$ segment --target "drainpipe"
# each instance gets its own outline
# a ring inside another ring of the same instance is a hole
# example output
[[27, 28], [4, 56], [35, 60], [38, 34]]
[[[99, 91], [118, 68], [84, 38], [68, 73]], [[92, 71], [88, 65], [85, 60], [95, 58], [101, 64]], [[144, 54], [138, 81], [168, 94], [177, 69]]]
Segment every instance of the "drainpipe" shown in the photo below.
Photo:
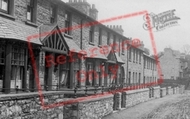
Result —
[[[81, 35], [80, 40], [80, 49], [82, 50], [83, 47], [82, 47], [83, 33], [83, 28], [82, 27], [83, 23], [83, 19], [82, 18], [80, 22], [81, 27], [81, 31], [80, 35], [81, 33], [80, 37]], [[79, 63], [80, 63], [79, 65], [79, 69], [81, 72], [82, 68], [82, 60], [80, 60]], [[79, 85], [78, 85], [80, 89], [81, 87], [81, 81], [79, 81]], [[81, 73], [80, 76], [81, 78]]]
[[[127, 75], [126, 80], [127, 78], [126, 83], [128, 86], [129, 84], [129, 79], [128, 75], [129, 71], [128, 72], [129, 67], [128, 69], [129, 65], [128, 67], [129, 57], [129, 48], [127, 51], [127, 70], [126, 75], [127, 73], [126, 77]], [[128, 44], [127, 43], [127, 45], [128, 45]]]

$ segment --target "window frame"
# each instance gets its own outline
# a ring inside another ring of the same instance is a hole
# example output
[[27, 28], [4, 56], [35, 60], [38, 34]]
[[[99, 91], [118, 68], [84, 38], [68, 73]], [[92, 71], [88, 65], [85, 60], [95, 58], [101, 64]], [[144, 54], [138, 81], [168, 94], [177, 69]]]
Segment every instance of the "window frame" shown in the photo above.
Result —
[[101, 46], [102, 44], [102, 28], [99, 28], [99, 34], [98, 41], [98, 45]]
[[94, 43], [94, 26], [90, 26], [89, 33], [89, 41], [90, 43]]
[[133, 63], [135, 63], [136, 57], [135, 58], [136, 55], [136, 51], [134, 47], [133, 49]]
[[107, 32], [107, 45], [110, 45], [110, 32]]
[[7, 10], [5, 10], [2, 8], [2, 4], [4, 0], [0, 0], [0, 11], [4, 13], [9, 14], [10, 2], [10, 0], [6, 0], [7, 2], [7, 6], [6, 4]]
[[[33, 23], [36, 23], [37, 16], [36, 18], [37, 14], [37, 0], [30, 0], [29, 4], [27, 5], [27, 9], [26, 20]], [[28, 16], [29, 15], [31, 16]], [[30, 19], [29, 20], [29, 18], [30, 18]]]
[[[0, 15], [5, 16], [3, 17], [7, 17], [14, 20], [16, 18], [13, 17], [14, 15], [15, 6], [14, 5], [15, 0], [7, 0], [8, 2], [7, 7], [7, 11], [2, 9], [0, 6]], [[1, 0], [0, 0], [1, 3], [3, 1]]]
[[129, 51], [129, 62], [131, 62], [132, 58], [132, 48], [130, 46]]
[[72, 25], [71, 22], [72, 18], [72, 14], [70, 12], [66, 11], [65, 12], [65, 32], [64, 33], [68, 35], [72, 34], [71, 33], [71, 30], [69, 30]]
[[50, 23], [52, 23], [52, 24], [57, 22], [57, 5], [53, 4], [51, 4], [50, 9]]

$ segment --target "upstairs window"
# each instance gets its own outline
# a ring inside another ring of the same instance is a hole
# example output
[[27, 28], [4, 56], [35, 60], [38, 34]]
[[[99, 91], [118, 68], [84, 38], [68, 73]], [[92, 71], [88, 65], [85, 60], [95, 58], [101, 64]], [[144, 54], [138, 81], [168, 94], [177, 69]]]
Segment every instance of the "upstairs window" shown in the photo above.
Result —
[[92, 25], [90, 28], [89, 34], [90, 38], [89, 41], [92, 43], [94, 43], [94, 27]]
[[99, 40], [98, 44], [101, 45], [102, 45], [102, 30], [103, 29], [99, 28]]
[[136, 54], [136, 63], [138, 63], [138, 59], [139, 51], [137, 49]]
[[71, 31], [69, 29], [71, 25], [71, 14], [68, 12], [66, 12], [65, 15], [65, 29], [66, 27], [65, 34], [66, 34], [70, 35], [71, 33]]
[[113, 39], [113, 49], [115, 52], [116, 48], [116, 44], [117, 46], [116, 41], [116, 36], [114, 34]]
[[129, 49], [129, 61], [131, 61], [132, 53], [132, 49], [130, 47]]
[[9, 9], [9, 0], [0, 0], [0, 10], [3, 12], [8, 13], [9, 12], [8, 7]]
[[146, 70], [146, 64], [147, 66], [146, 61], [146, 57], [144, 57], [144, 67]]
[[120, 39], [121, 43], [120, 44], [123, 56], [125, 53], [124, 49], [125, 50], [124, 48], [127, 47], [125, 45], [127, 44], [123, 43], [123, 41], [124, 40]]
[[136, 51], [137, 50], [133, 49], [133, 62], [135, 63], [136, 58], [135, 57]]
[[139, 64], [141, 64], [141, 52], [139, 52]]
[[28, 21], [33, 22], [35, 23], [36, 21], [36, 16], [37, 8], [37, 4], [36, 0], [30, 0], [30, 1], [27, 6], [27, 19]]
[[107, 32], [107, 45], [111, 44], [110, 43], [110, 34], [111, 33]]
[[54, 23], [57, 22], [57, 18], [56, 7], [55, 5], [51, 5], [50, 10], [50, 23]]

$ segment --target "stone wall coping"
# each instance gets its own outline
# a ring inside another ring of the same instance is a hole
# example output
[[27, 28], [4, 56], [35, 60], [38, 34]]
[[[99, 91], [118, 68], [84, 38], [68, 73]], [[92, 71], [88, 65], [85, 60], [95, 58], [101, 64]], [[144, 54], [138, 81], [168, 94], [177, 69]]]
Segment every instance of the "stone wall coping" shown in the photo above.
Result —
[[[0, 100], [8, 100], [17, 99], [21, 99], [30, 98], [39, 97], [39, 92], [27, 92], [29, 93], [25, 93], [11, 94], [0, 94]], [[42, 95], [45, 96], [54, 95], [63, 94], [66, 92], [62, 91], [42, 91]]]
[[157, 87], [152, 87], [155, 89], [160, 89], [160, 86], [155, 86]]
[[[113, 98], [115, 96], [112, 94], [106, 94], [102, 95], [96, 95], [85, 97], [84, 100], [78, 101], [78, 103], [84, 103], [97, 101], [110, 98]], [[82, 98], [83, 98], [83, 97], [82, 96]]]
[[162, 87], [164, 88], [159, 88], [162, 90], [166, 90], [166, 87]]
[[135, 90], [124, 91], [125, 93], [130, 94], [142, 92], [149, 91], [149, 89], [147, 88], [143, 89], [139, 89]]

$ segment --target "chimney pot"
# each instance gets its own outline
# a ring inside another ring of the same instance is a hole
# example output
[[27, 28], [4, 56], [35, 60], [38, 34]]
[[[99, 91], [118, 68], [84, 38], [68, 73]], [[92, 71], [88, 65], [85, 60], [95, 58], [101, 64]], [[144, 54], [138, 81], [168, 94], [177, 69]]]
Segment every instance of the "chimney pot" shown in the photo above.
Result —
[[88, 2], [85, 0], [83, 0], [83, 2]]
[[77, 2], [77, 0], [74, 0], [74, 2]]
[[92, 9], [95, 9], [95, 4], [92, 4]]
[[73, 0], [69, 0], [69, 3], [73, 2], [71, 1]]
[[120, 29], [122, 29], [122, 25], [120, 25]]
[[112, 25], [110, 25], [111, 30], [112, 29]]
[[82, 2], [82, 0], [79, 0], [79, 2]]

